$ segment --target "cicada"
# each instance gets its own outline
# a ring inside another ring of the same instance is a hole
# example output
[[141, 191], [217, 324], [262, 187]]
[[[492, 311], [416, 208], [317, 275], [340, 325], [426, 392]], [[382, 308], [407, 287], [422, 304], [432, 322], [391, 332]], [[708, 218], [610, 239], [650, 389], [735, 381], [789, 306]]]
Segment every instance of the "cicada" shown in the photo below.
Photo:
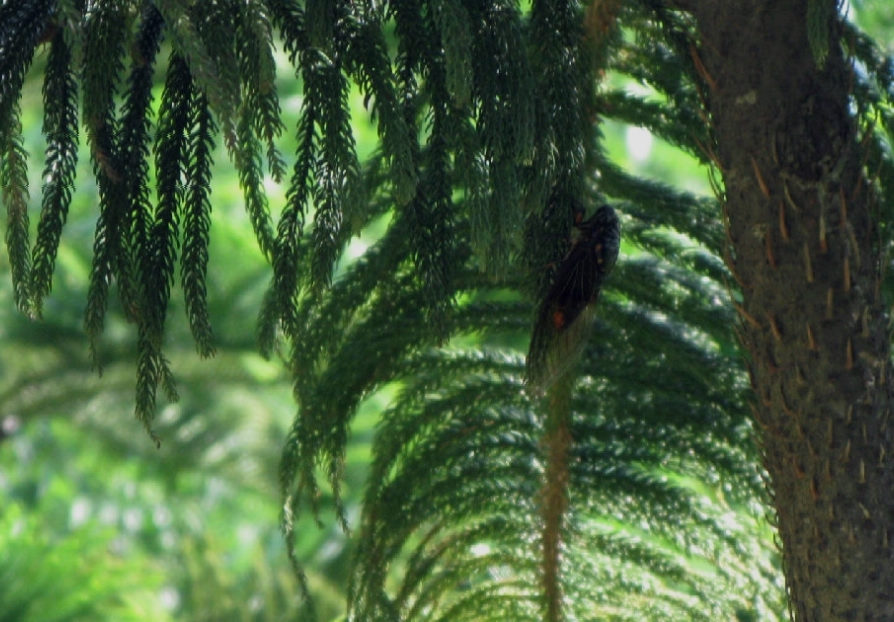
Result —
[[539, 307], [527, 358], [527, 384], [539, 393], [544, 392], [576, 362], [585, 344], [595, 305], [599, 297], [604, 280], [612, 269], [618, 256], [620, 241], [620, 225], [614, 209], [608, 205], [603, 205], [588, 219], [576, 225], [577, 233], [567, 253], [556, 270], [554, 279]]

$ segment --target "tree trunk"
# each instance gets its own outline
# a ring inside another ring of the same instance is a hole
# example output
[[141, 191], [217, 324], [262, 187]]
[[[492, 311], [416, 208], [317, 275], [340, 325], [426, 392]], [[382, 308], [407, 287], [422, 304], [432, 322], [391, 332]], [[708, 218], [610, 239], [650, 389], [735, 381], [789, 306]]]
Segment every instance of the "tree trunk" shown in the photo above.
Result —
[[716, 160], [724, 178], [730, 266], [741, 290], [741, 335], [755, 392], [754, 413], [777, 517], [792, 612], [797, 621], [894, 620], [894, 569], [891, 540], [894, 536], [894, 450], [889, 422], [891, 397], [888, 382], [889, 339], [886, 313], [880, 297], [881, 248], [877, 237], [874, 198], [861, 167], [862, 148], [848, 100], [852, 71], [837, 44], [837, 21], [828, 19], [829, 53], [823, 64], [814, 60], [807, 32], [808, 0], [684, 1], [696, 18], [700, 41], [691, 55], [706, 84], [705, 94], [715, 135]]

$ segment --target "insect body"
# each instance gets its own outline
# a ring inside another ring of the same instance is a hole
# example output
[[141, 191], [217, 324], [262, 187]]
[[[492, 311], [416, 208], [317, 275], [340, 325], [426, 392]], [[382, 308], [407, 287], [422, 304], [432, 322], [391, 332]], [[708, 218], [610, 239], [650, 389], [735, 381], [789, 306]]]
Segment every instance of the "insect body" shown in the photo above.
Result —
[[545, 391], [577, 358], [583, 346], [592, 315], [593, 304], [597, 301], [603, 281], [615, 264], [620, 246], [620, 225], [614, 209], [604, 204], [587, 220], [577, 225], [578, 235], [556, 271], [555, 277], [539, 308], [527, 360], [527, 383], [539, 391]]

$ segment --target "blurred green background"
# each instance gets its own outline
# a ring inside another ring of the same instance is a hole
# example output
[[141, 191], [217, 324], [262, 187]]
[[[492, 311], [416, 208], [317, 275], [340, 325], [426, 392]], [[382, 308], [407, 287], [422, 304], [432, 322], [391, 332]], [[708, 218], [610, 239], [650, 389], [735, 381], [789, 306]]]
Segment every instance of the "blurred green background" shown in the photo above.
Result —
[[[302, 620], [302, 603], [279, 530], [278, 465], [281, 447], [295, 407], [283, 362], [260, 358], [255, 347], [255, 318], [270, 275], [242, 208], [242, 193], [222, 145], [217, 148], [212, 200], [214, 211], [208, 297], [218, 350], [215, 359], [201, 360], [195, 350], [176, 289], [172, 299], [166, 348], [182, 396], [177, 404], [160, 403], [156, 431], [163, 443], [159, 450], [132, 417], [135, 375], [135, 333], [113, 305], [101, 349], [103, 375], [90, 368], [82, 325], [97, 200], [88, 158], [81, 154], [76, 192], [58, 260], [53, 290], [40, 321], [27, 320], [15, 311], [8, 277], [0, 281], [0, 622], [75, 620]], [[618, 163], [633, 173], [667, 181], [697, 193], [710, 193], [706, 173], [694, 161], [640, 129], [607, 122], [602, 128], [606, 147]], [[321, 620], [337, 619], [343, 612], [349, 542], [333, 520], [320, 527], [307, 517], [296, 528], [298, 553], [304, 561]], [[344, 489], [349, 518], [356, 517], [374, 425], [389, 396], [385, 390], [366, 400], [354, 422]], [[22, 99], [34, 212], [39, 209], [42, 157], [40, 72], [45, 58], [38, 53]], [[890, 53], [894, 29], [894, 4], [878, 0], [857, 3], [848, 10]], [[301, 102], [299, 83], [281, 54], [279, 91], [288, 129], [293, 127]], [[377, 136], [357, 95], [355, 135], [361, 157], [372, 150]], [[373, 227], [352, 241], [346, 257], [357, 257], [380, 232]], [[284, 199], [284, 185], [267, 184], [274, 219]], [[295, 144], [287, 135], [281, 145], [287, 157]]]

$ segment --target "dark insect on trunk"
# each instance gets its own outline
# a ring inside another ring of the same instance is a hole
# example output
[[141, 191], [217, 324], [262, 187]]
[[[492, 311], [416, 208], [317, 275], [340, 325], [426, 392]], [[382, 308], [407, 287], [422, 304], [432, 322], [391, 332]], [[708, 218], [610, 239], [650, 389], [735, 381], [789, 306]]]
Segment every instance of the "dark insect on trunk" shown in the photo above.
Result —
[[539, 308], [527, 360], [527, 384], [539, 393], [543, 392], [577, 360], [580, 351], [585, 344], [594, 304], [597, 300], [604, 280], [614, 265], [618, 255], [620, 240], [620, 225], [614, 209], [604, 204], [588, 220], [576, 225], [578, 235], [556, 271], [554, 279]]

